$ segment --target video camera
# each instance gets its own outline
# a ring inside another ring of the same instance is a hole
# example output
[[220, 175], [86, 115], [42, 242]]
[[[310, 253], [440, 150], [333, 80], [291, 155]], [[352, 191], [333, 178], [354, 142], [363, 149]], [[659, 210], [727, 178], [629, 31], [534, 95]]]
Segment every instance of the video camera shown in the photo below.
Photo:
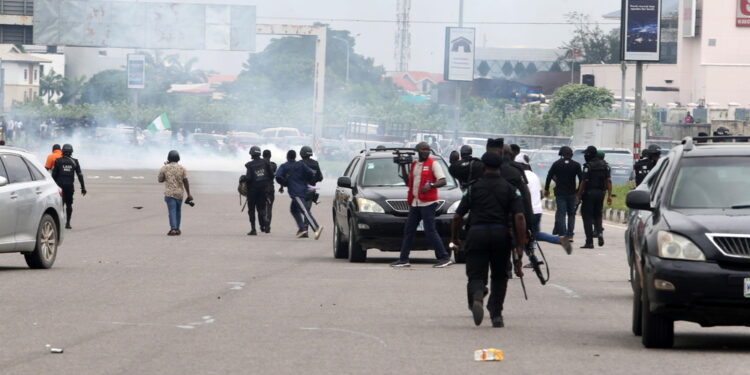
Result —
[[395, 150], [394, 153], [393, 162], [399, 165], [411, 165], [413, 162], [413, 157], [416, 153], [415, 151], [399, 150]]

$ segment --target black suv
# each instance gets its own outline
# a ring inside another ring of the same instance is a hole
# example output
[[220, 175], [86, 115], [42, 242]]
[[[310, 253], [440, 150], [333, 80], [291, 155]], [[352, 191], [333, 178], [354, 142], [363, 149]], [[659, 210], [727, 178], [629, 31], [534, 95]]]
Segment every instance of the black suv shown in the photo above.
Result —
[[631, 268], [632, 287], [634, 292], [632, 330], [635, 335], [641, 335], [644, 347], [672, 347], [675, 320], [692, 321], [705, 327], [738, 325], [750, 327], [750, 196], [746, 193], [750, 182], [750, 144], [746, 143], [748, 137], [701, 137], [686, 139], [661, 160], [643, 182], [627, 195], [627, 206], [633, 209], [626, 234], [627, 251]]
[[[394, 154], [414, 153], [414, 149], [373, 149], [363, 151], [351, 161], [343, 176], [338, 179], [333, 208], [333, 256], [340, 259], [347, 258], [352, 262], [362, 262], [366, 260], [367, 249], [376, 248], [382, 251], [400, 251], [404, 228], [409, 210], [407, 199], [407, 186], [399, 175], [399, 166], [394, 160]], [[446, 174], [447, 185], [439, 190], [439, 198], [436, 219], [437, 230], [447, 246], [450, 238], [452, 217], [463, 195], [456, 182], [448, 173], [448, 166], [441, 156], [433, 154], [431, 157], [440, 164]], [[416, 233], [413, 250], [426, 250], [432, 248], [424, 233]]]

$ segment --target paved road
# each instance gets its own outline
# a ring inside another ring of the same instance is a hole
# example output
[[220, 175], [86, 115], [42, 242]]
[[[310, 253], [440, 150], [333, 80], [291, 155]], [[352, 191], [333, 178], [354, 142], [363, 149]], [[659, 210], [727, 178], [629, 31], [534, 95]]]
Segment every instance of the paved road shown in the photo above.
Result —
[[[88, 171], [90, 196], [77, 199], [73, 224], [53, 270], [29, 271], [19, 254], [0, 256], [0, 318], [0, 374], [389, 374], [398, 373], [628, 374], [658, 370], [662, 374], [707, 373], [746, 374], [750, 336], [744, 328], [702, 329], [692, 324], [678, 323], [675, 350], [645, 350], [630, 332], [631, 294], [622, 247], [622, 226], [607, 226], [605, 248], [564, 254], [562, 249], [545, 246], [552, 269], [552, 284], [544, 287], [528, 276], [529, 301], [524, 301], [517, 279], [511, 282], [505, 310], [506, 329], [492, 329], [488, 322], [475, 328], [465, 303], [465, 277], [462, 265], [440, 270], [431, 268], [430, 252], [418, 252], [411, 270], [393, 270], [387, 265], [396, 255], [372, 251], [367, 264], [353, 264], [331, 257], [330, 197], [313, 210], [327, 227], [321, 241], [294, 239], [287, 197], [278, 197], [272, 234], [248, 238], [246, 215], [240, 213], [232, 174], [192, 173], [197, 207], [184, 207], [183, 237], [169, 237], [165, 205], [153, 171]], [[506, 359], [498, 363], [474, 363], [473, 350], [491, 347], [503, 349]], [[47, 345], [64, 348], [64, 354], [50, 354]], [[545, 227], [550, 228], [552, 216], [545, 216]]]

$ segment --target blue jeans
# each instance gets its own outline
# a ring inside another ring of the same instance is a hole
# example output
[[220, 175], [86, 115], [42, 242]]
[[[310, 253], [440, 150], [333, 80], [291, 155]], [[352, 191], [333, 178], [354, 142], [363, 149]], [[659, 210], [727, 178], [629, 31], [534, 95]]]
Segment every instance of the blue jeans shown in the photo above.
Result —
[[[576, 208], [576, 195], [568, 195], [566, 196], [557, 196], [555, 197], [557, 208], [555, 218], [555, 232], [562, 236], [573, 237], [574, 235]], [[567, 217], [567, 223], [566, 220], [566, 215]]]
[[175, 198], [165, 196], [164, 201], [165, 199], [168, 209], [168, 214], [170, 225], [171, 230], [180, 230], [182, 200], [179, 200]]
[[437, 202], [428, 206], [416, 207], [410, 207], [407, 221], [405, 225], [404, 234], [400, 255], [400, 261], [408, 261], [410, 253], [419, 222], [423, 222], [426, 236], [433, 246], [435, 251], [436, 258], [441, 260], [451, 258], [444, 246], [443, 242], [436, 229], [435, 222], [435, 217]]
[[560, 237], [549, 234], [541, 231], [540, 225], [541, 223], [542, 214], [535, 214], [533, 224], [534, 224], [533, 229], [534, 236], [537, 241], [546, 242], [554, 244], [561, 244]]

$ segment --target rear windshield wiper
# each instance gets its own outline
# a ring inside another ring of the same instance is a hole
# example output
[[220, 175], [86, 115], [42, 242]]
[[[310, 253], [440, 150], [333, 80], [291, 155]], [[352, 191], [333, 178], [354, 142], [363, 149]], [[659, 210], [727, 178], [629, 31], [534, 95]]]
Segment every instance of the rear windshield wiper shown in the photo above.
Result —
[[731, 206], [732, 209], [746, 209], [750, 208], [750, 204], [745, 204], [747, 205], [739, 205]]

